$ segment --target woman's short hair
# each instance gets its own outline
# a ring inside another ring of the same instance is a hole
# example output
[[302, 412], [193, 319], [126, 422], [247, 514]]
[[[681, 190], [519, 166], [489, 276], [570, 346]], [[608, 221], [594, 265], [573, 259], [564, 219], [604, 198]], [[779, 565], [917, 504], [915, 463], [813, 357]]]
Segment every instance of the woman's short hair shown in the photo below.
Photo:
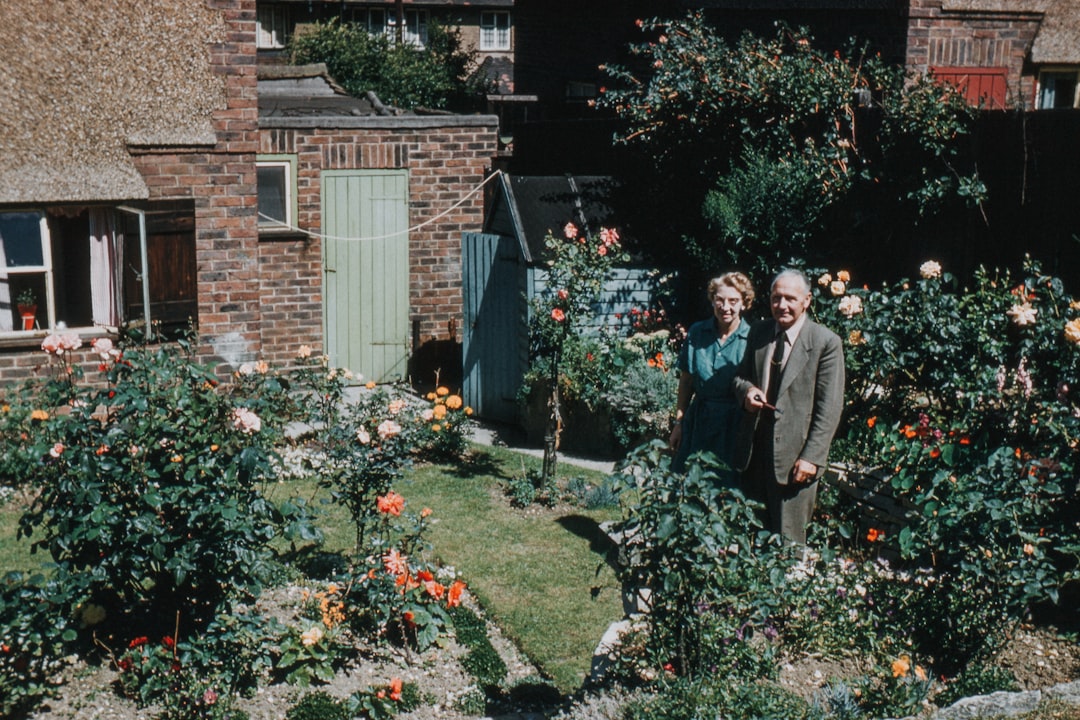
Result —
[[744, 274], [739, 272], [729, 272], [721, 275], [710, 280], [707, 291], [707, 295], [710, 300], [714, 298], [719, 289], [724, 286], [733, 288], [741, 295], [744, 308], [748, 308], [752, 305], [755, 295], [752, 283], [748, 277]]

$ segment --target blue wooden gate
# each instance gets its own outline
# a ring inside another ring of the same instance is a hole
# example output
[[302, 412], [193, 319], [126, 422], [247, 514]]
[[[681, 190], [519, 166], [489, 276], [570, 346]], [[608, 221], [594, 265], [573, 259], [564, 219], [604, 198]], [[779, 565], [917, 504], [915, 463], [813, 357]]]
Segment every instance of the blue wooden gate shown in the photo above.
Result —
[[484, 419], [511, 423], [518, 421], [519, 409], [516, 398], [527, 362], [527, 307], [525, 303], [525, 272], [517, 240], [513, 237], [479, 233], [464, 233], [462, 252], [463, 269], [462, 274], [464, 319], [463, 342], [463, 399]]

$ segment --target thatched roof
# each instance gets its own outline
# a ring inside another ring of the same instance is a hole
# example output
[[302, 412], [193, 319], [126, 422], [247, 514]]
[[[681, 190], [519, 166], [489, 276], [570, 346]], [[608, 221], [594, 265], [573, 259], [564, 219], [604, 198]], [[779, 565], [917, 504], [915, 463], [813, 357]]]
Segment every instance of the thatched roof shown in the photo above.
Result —
[[1039, 64], [1080, 64], [1080, 4], [1073, 0], [1055, 0], [1048, 9], [1032, 47], [1031, 60]]
[[77, 202], [145, 198], [149, 193], [128, 152], [129, 145], [156, 146], [212, 145], [217, 141], [210, 122], [212, 111], [225, 107], [224, 81], [210, 72], [210, 43], [226, 41], [224, 19], [203, 0], [157, 0], [139, 3], [110, 0], [55, 0], [26, 3], [15, 0], [0, 0], [0, 47], [4, 47], [4, 70], [0, 74], [0, 97], [4, 98], [0, 129], [4, 152], [0, 154], [0, 203]]

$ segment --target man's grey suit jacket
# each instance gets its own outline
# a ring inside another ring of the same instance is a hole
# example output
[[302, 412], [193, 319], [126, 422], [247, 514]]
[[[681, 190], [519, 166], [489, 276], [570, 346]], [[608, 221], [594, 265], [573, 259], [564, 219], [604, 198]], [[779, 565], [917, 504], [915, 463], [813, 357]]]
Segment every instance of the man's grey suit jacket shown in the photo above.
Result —
[[[796, 460], [801, 458], [817, 466], [819, 478], [825, 470], [829, 448], [842, 414], [845, 376], [842, 342], [835, 333], [807, 318], [787, 358], [775, 405], [783, 412], [776, 414], [773, 432], [775, 481], [781, 485], [788, 484]], [[775, 320], [769, 319], [754, 324], [750, 330], [746, 352], [733, 383], [736, 398], [742, 402], [750, 388], [755, 386], [763, 390], [762, 380], [766, 364], [770, 362], [770, 346], [778, 330]], [[744, 409], [737, 437], [734, 464], [739, 471], [747, 469], [752, 454], [756, 426], [762, 414], [770, 411], [748, 412]]]

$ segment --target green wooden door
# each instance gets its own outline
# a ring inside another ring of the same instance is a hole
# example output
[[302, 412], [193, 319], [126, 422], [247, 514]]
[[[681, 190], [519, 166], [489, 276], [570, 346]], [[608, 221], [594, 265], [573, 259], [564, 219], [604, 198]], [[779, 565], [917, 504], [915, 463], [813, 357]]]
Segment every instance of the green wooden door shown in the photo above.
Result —
[[342, 170], [324, 172], [322, 176], [322, 209], [324, 241], [324, 330], [331, 366], [346, 368], [368, 380], [387, 382], [403, 379], [407, 373], [409, 276], [408, 243], [408, 176], [405, 170]]

